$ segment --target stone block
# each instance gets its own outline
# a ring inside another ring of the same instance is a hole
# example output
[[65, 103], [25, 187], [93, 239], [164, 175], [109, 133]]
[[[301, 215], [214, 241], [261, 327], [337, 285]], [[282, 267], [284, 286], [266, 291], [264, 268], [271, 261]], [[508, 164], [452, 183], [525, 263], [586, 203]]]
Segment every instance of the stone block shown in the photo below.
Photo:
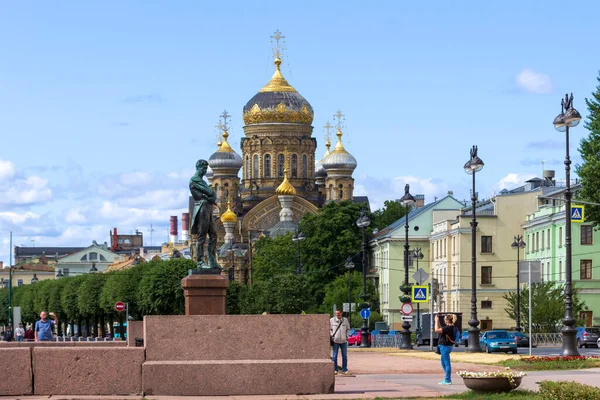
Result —
[[31, 352], [31, 348], [2, 348], [0, 351], [0, 382], [0, 396], [11, 396], [32, 395], [32, 379]]
[[146, 356], [147, 361], [164, 361], [249, 360], [330, 359], [329, 332], [329, 315], [319, 315], [234, 315], [212, 316], [144, 316], [144, 324]]
[[219, 274], [214, 275], [190, 275], [182, 279], [181, 283], [184, 293], [186, 315], [225, 315], [226, 311], [226, 291], [229, 284], [227, 278]]
[[128, 325], [129, 329], [127, 339], [127, 345], [130, 346], [135, 346], [135, 338], [142, 338], [144, 337], [143, 328], [143, 321], [129, 321]]
[[141, 367], [144, 360], [144, 348], [112, 347], [63, 347], [59, 348], [43, 347], [32, 348], [33, 353], [34, 395], [129, 395], [141, 393]]
[[143, 389], [146, 396], [158, 396], [162, 395], [177, 396], [216, 396], [239, 395], [285, 395], [298, 394], [303, 395], [333, 393], [335, 379], [331, 360], [316, 360], [312, 360], [226, 361], [163, 361], [145, 362], [142, 368], [143, 374]]

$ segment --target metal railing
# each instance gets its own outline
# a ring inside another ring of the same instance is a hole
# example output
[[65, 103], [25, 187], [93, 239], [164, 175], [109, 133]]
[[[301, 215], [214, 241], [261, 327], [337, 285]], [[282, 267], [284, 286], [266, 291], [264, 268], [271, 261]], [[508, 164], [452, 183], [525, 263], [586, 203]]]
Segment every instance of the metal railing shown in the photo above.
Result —
[[531, 333], [532, 344], [538, 346], [543, 346], [556, 347], [562, 345], [562, 333]]
[[381, 348], [387, 347], [388, 348], [399, 348], [402, 343], [402, 335], [396, 335], [378, 334], [376, 335], [372, 335], [372, 341], [371, 346]]

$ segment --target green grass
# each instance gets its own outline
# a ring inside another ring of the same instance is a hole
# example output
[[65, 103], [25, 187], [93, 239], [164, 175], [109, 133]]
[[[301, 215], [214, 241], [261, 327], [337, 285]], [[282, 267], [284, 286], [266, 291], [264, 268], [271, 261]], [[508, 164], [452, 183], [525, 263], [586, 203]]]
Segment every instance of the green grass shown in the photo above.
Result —
[[447, 399], [454, 399], [477, 400], [492, 400], [501, 399], [499, 400], [508, 399], [515, 400], [528, 399], [542, 399], [536, 392], [524, 390], [515, 390], [507, 393], [478, 393], [471, 391], [469, 391], [457, 394], [447, 395], [440, 398]]
[[512, 369], [524, 371], [562, 370], [594, 368], [600, 367], [600, 359], [571, 360], [569, 361], [560, 360], [537, 362], [528, 362], [521, 359], [508, 359], [510, 360], [501, 361], [499, 364], [506, 367], [510, 367]]

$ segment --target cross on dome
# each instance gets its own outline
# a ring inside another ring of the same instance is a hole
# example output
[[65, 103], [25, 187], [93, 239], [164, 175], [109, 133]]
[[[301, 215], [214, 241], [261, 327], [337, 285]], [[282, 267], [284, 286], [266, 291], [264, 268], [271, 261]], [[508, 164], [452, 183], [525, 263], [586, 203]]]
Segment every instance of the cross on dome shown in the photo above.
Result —
[[336, 113], [333, 117], [335, 118], [333, 119], [337, 119], [337, 123], [336, 126], [338, 130], [341, 130], [343, 117], [345, 117], [345, 116], [341, 111], [339, 108]]
[[274, 35], [270, 36], [270, 38], [275, 40], [275, 45], [273, 49], [274, 57], [277, 58], [281, 58], [283, 47], [281, 44], [281, 48], [279, 41], [284, 39], [286, 37], [280, 34], [282, 33], [277, 29], [274, 34]]

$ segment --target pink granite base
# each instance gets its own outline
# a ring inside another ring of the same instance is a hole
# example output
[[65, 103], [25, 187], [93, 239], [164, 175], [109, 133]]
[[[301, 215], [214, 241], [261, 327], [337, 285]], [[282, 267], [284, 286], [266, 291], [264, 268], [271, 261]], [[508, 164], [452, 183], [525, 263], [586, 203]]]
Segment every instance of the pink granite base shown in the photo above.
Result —
[[31, 348], [2, 348], [0, 352], [0, 396], [13, 396], [28, 395], [32, 394], [32, 379], [31, 352]]
[[257, 361], [253, 360], [239, 361], [157, 361], [144, 363], [142, 370], [142, 384], [145, 395], [196, 396], [259, 395], [283, 395], [300, 394], [304, 395], [315, 394], [333, 393], [335, 379], [331, 360], [281, 360]]
[[120, 395], [141, 393], [141, 367], [145, 357], [145, 352], [143, 348], [109, 348], [77, 347], [73, 348], [65, 347], [54, 348], [44, 347], [32, 348], [33, 353], [34, 395]]
[[127, 345], [130, 346], [135, 346], [135, 338], [142, 338], [142, 340], [144, 335], [143, 328], [143, 321], [129, 321], [128, 325], [127, 341]]

